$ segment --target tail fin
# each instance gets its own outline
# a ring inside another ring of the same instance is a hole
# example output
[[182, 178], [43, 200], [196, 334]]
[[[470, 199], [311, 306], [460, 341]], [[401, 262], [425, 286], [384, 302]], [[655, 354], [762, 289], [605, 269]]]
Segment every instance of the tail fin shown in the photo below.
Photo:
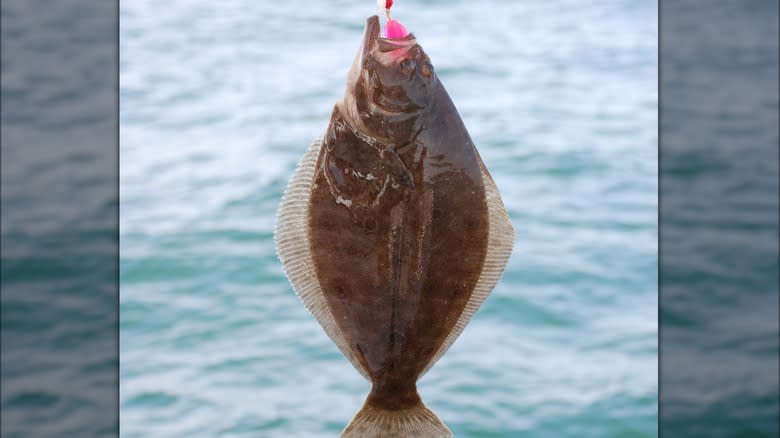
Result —
[[357, 413], [341, 434], [341, 438], [399, 438], [414, 437], [437, 438], [451, 438], [452, 434], [445, 424], [430, 410], [420, 401], [415, 407], [396, 410], [386, 410], [364, 404], [363, 408]]

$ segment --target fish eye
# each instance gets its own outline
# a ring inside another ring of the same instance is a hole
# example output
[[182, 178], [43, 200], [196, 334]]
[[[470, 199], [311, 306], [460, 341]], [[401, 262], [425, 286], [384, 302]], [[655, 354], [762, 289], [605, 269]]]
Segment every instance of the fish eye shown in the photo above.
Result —
[[426, 60], [421, 69], [422, 74], [426, 77], [431, 77], [433, 73], [433, 67], [430, 61]]
[[416, 66], [415, 60], [409, 59], [408, 58], [403, 60], [400, 64], [402, 71], [409, 73], [413, 72]]

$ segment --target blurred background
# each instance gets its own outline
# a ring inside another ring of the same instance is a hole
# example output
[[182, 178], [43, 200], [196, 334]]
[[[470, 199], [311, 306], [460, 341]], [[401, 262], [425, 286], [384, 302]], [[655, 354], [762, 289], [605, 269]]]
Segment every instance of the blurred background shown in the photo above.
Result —
[[[377, 12], [374, 0], [257, 2], [235, 0], [157, 2], [137, 0], [120, 3], [120, 433], [126, 437], [200, 436], [335, 437], [359, 408], [370, 389], [295, 296], [276, 257], [273, 242], [274, 215], [289, 176], [313, 138], [324, 130], [334, 104], [343, 95], [346, 75], [360, 42], [366, 17]], [[423, 401], [460, 437], [657, 437], [657, 3], [653, 1], [444, 1], [396, 0], [392, 15], [417, 36], [433, 63], [499, 187], [518, 235], [503, 279], [449, 351], [418, 384]]]

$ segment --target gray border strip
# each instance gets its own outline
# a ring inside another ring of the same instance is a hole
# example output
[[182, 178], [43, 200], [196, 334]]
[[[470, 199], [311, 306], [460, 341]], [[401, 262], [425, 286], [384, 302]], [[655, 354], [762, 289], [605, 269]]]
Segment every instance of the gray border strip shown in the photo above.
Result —
[[2, 247], [0, 335], [2, 374], [0, 434], [4, 437], [99, 437], [118, 436], [118, 369], [119, 365], [118, 308], [118, 2], [90, 0], [47, 2], [40, 0], [2, 0], [2, 45], [1, 182]]
[[779, 437], [778, 416], [778, 132], [778, 1], [771, 0], [687, 1], [660, 1], [659, 22], [659, 179], [659, 432], [661, 436], [730, 437], [734, 436]]

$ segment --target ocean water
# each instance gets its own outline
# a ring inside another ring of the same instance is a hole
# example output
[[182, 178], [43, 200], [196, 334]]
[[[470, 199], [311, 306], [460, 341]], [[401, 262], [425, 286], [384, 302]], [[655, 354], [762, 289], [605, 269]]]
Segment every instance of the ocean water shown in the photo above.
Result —
[[[343, 95], [346, 74], [359, 44], [365, 19], [376, 11], [374, 1], [278, 2], [173, 0], [165, 3], [136, 0], [120, 3], [120, 426], [122, 437], [336, 436], [362, 404], [369, 388], [298, 300], [284, 275], [273, 245], [274, 214], [289, 177], [311, 140], [325, 128], [334, 103]], [[418, 384], [423, 401], [460, 437], [657, 437], [658, 343], [657, 3], [628, 1], [446, 1], [396, 0], [394, 12], [425, 48], [496, 181], [518, 234], [504, 277], [454, 345]]]

